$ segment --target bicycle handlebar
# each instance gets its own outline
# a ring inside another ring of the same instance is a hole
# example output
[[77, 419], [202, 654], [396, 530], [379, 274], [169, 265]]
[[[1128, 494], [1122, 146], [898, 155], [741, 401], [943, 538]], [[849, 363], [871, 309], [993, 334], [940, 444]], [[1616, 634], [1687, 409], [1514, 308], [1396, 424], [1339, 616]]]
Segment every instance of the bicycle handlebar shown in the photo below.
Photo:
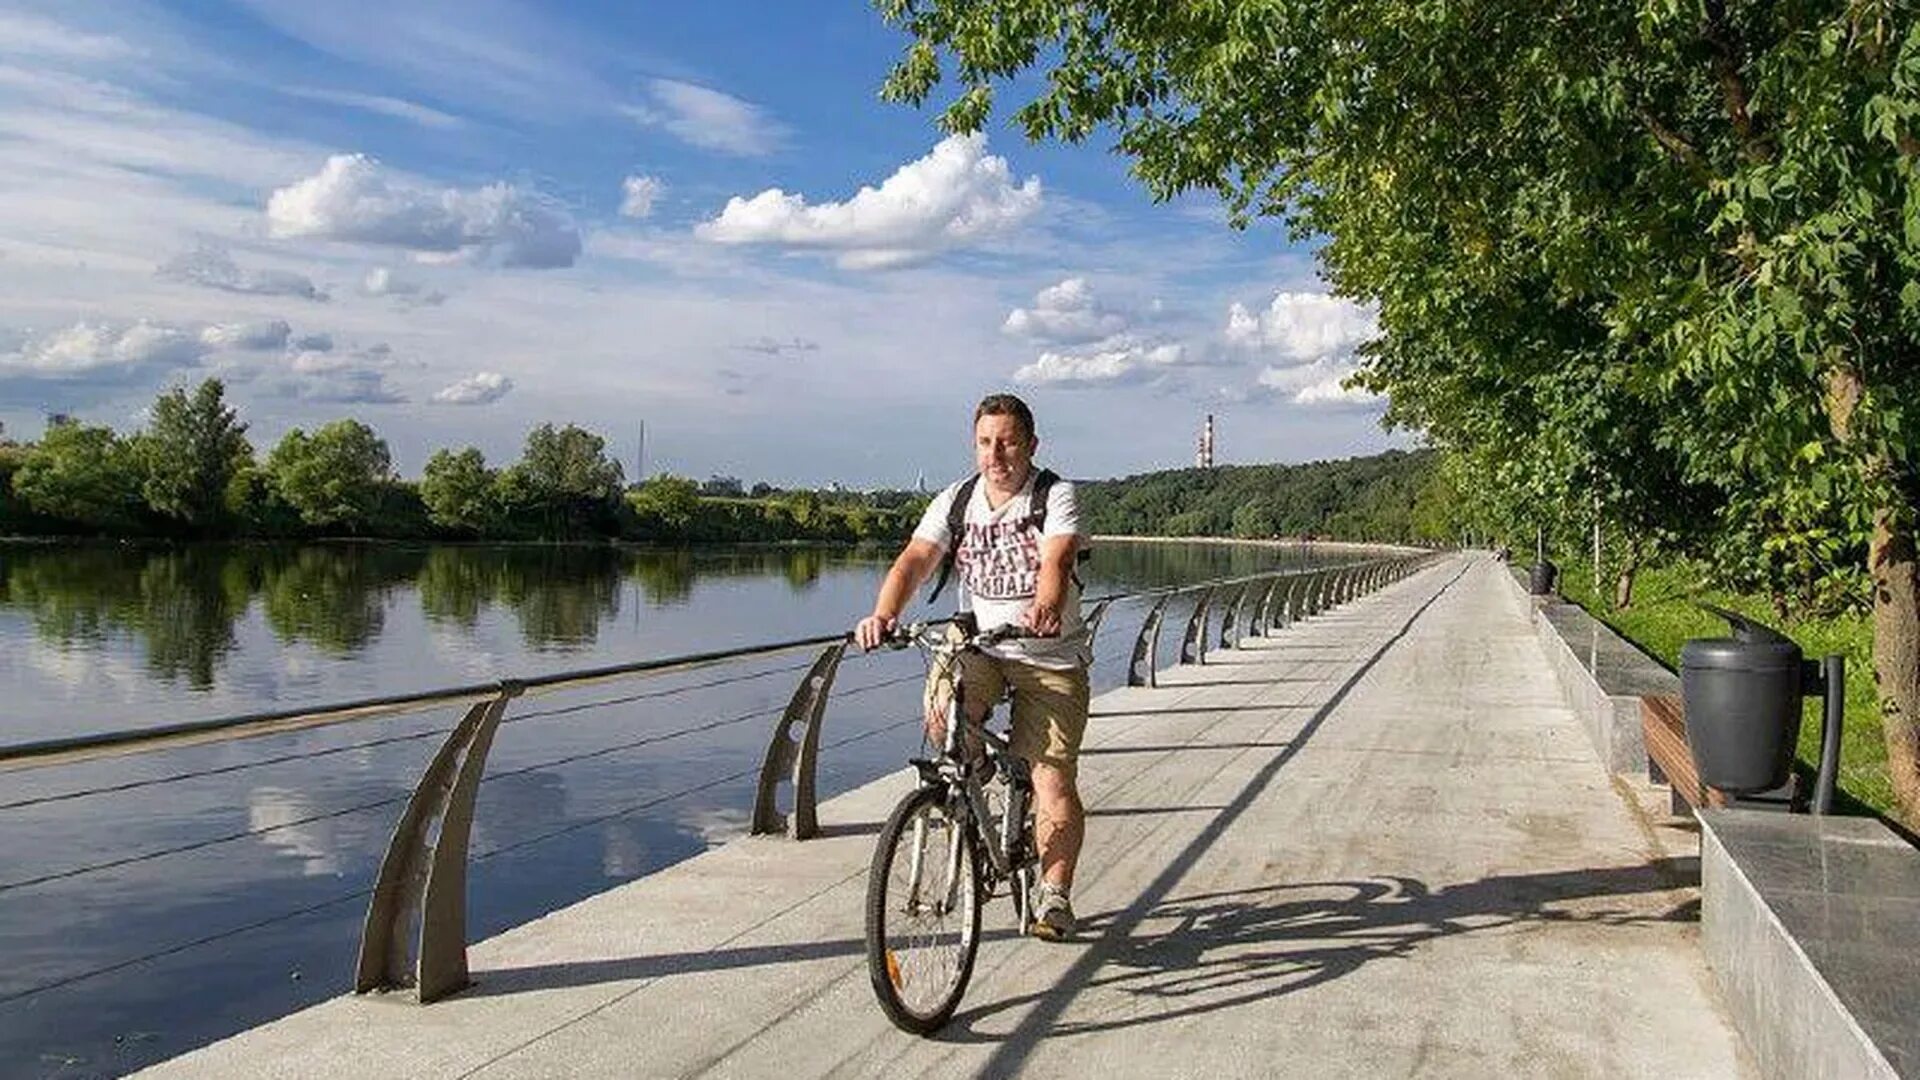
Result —
[[[1017, 624], [1004, 625], [969, 635], [962, 642], [963, 648], [982, 649], [1011, 640], [1046, 637], [1033, 632], [1030, 628]], [[879, 643], [882, 647], [899, 649], [923, 642], [930, 646], [941, 643], [931, 633], [938, 624], [921, 622], [910, 624], [899, 624]]]

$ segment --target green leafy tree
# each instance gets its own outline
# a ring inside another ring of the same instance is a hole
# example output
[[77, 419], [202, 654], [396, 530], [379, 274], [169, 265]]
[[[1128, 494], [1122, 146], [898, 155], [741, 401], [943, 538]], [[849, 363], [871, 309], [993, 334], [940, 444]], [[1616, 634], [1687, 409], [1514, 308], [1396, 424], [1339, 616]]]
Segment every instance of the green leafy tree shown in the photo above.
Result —
[[677, 539], [685, 537], [700, 511], [701, 503], [697, 484], [690, 479], [663, 473], [649, 479], [630, 495], [630, 502], [636, 518], [636, 524], [642, 535], [659, 539]]
[[141, 455], [108, 427], [66, 423], [52, 427], [28, 452], [13, 477], [13, 492], [32, 512], [86, 529], [125, 532], [136, 529], [140, 521]]
[[503, 477], [502, 490], [509, 512], [538, 523], [534, 529], [542, 536], [569, 536], [589, 532], [613, 533], [617, 527], [623, 482], [621, 466], [605, 454], [603, 438], [571, 424], [559, 429], [550, 423], [541, 425], [529, 433], [520, 462], [508, 470], [513, 479]]
[[[1030, 136], [1080, 140], [1105, 125], [1156, 197], [1201, 187], [1221, 194], [1236, 217], [1277, 216], [1298, 233], [1323, 236], [1322, 265], [1338, 292], [1377, 304], [1382, 335], [1368, 350], [1367, 384], [1390, 394], [1401, 419], [1444, 430], [1441, 443], [1481, 455], [1507, 437], [1543, 470], [1539, 485], [1570, 495], [1583, 476], [1606, 505], [1656, 505], [1665, 479], [1714, 490], [1712, 549], [1724, 573], [1757, 575], [1781, 592], [1794, 583], [1829, 582], [1874, 611], [1874, 660], [1893, 786], [1909, 823], [1920, 823], [1920, 568], [1915, 552], [1920, 340], [1920, 23], [1903, 0], [1830, 0], [1788, 6], [1759, 0], [1510, 5], [1250, 0], [1178, 5], [1139, 0], [881, 0], [882, 11], [913, 38], [884, 92], [917, 104], [930, 96], [950, 66], [960, 85], [942, 120], [956, 131], [981, 127], [999, 86], [1039, 64], [1048, 68], [1015, 114]], [[1644, 454], [1603, 469], [1604, 443], [1554, 431], [1571, 416], [1553, 387], [1557, 377], [1621, 410], [1655, 417]], [[1503, 432], [1486, 430], [1486, 407], [1536, 410]]]
[[181, 387], [161, 395], [153, 405], [151, 421], [141, 445], [145, 468], [142, 493], [148, 506], [157, 514], [204, 532], [221, 525], [227, 518], [227, 493], [234, 478], [254, 453], [245, 435], [247, 427], [223, 401], [224, 387], [219, 379], [206, 379], [190, 395]]
[[1251, 502], [1241, 506], [1234, 511], [1232, 518], [1233, 525], [1232, 532], [1235, 537], [1244, 538], [1268, 538], [1277, 532], [1273, 515], [1268, 506], [1259, 502]]
[[484, 535], [495, 523], [498, 513], [495, 472], [486, 467], [484, 456], [477, 448], [469, 447], [459, 451], [439, 450], [427, 461], [418, 491], [434, 524], [443, 528]]
[[309, 436], [297, 427], [287, 433], [268, 456], [267, 471], [274, 493], [296, 512], [305, 525], [319, 529], [342, 529], [353, 534], [367, 531], [392, 472], [389, 448], [368, 426], [356, 420], [339, 420], [324, 425]]

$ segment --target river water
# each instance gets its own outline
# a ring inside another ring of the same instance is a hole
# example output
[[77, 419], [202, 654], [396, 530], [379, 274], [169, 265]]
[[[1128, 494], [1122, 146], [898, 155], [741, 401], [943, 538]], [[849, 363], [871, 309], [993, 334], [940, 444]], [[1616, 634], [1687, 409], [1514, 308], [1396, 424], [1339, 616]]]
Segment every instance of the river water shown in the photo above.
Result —
[[[0, 745], [123, 730], [820, 636], [844, 629], [868, 609], [891, 551], [784, 547], [677, 550], [538, 546], [255, 545], [170, 547], [0, 544]], [[295, 732], [0, 774], [0, 1077], [115, 1076], [345, 991], [374, 870], [407, 796], [459, 709], [442, 708]], [[676, 674], [614, 681], [517, 701], [496, 741], [476, 809], [469, 888], [469, 935], [484, 937], [744, 834], [766, 739], [813, 652], [798, 651]], [[825, 718], [819, 780], [822, 800], [897, 768], [916, 747], [917, 655], [848, 656]], [[1088, 597], [1317, 563], [1317, 555], [1296, 549], [1103, 542], [1083, 570]], [[1120, 684], [1145, 603], [1116, 603], [1096, 642], [1095, 691]], [[1162, 664], [1177, 650], [1178, 627], [1162, 637]]]

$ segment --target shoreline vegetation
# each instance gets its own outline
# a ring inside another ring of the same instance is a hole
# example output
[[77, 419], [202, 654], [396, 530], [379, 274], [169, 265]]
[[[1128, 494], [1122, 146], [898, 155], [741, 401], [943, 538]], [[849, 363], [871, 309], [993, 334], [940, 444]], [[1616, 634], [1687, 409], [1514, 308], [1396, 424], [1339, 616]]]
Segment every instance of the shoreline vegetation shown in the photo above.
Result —
[[[192, 391], [176, 387], [157, 398], [147, 427], [129, 434], [56, 416], [36, 443], [0, 439], [0, 537], [174, 541], [234, 541], [635, 542], [656, 544], [897, 543], [909, 535], [933, 493], [907, 490], [787, 489], [718, 475], [703, 481], [663, 473], [630, 484], [600, 436], [573, 425], [542, 424], [530, 432], [517, 462], [494, 468], [476, 447], [437, 450], [416, 481], [398, 476], [387, 444], [367, 425], [351, 418], [289, 432], [263, 456], [256, 453], [219, 380], [209, 378]], [[1388, 453], [1300, 465], [1244, 465], [1168, 470], [1109, 480], [1080, 480], [1082, 519], [1089, 532], [1194, 539], [1213, 537], [1399, 543], [1442, 540], [1452, 534], [1446, 494], [1425, 451]]]

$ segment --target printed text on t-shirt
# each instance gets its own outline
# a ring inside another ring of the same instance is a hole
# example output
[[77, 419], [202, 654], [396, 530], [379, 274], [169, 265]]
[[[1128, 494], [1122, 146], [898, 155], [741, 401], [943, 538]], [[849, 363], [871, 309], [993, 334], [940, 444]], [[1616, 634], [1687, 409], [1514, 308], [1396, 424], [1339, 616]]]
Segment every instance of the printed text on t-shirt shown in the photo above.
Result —
[[1010, 600], [1030, 598], [1036, 594], [1040, 561], [1038, 531], [1024, 518], [1001, 522], [982, 524], [967, 522], [966, 533], [956, 557], [962, 580], [971, 596], [987, 600]]

